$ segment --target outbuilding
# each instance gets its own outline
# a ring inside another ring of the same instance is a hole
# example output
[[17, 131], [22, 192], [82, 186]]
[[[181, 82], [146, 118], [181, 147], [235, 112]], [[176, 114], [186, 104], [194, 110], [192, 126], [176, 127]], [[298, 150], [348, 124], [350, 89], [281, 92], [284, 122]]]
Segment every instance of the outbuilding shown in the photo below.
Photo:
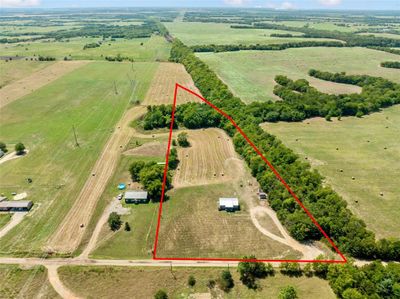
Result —
[[146, 191], [139, 191], [129, 190], [125, 192], [125, 202], [128, 203], [133, 203], [137, 204], [142, 203], [148, 203], [149, 201], [148, 196], [148, 192]]
[[234, 212], [240, 210], [240, 206], [239, 203], [238, 198], [219, 198], [219, 211], [224, 211], [222, 210], [229, 212]]
[[22, 201], [1, 201], [0, 204], [0, 211], [16, 212], [23, 211], [28, 211], [32, 208], [33, 204], [33, 202], [31, 201], [24, 201], [20, 200]]

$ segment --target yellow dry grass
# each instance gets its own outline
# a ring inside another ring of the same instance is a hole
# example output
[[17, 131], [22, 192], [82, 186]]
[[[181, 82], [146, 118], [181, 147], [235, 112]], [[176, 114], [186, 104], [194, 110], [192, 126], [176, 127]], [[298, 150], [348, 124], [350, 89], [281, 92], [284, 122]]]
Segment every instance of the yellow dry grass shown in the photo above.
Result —
[[240, 165], [231, 140], [227, 134], [223, 130], [219, 129], [211, 128], [212, 129], [194, 130], [187, 131], [189, 141], [191, 146], [186, 148], [178, 147], [178, 158], [180, 162], [174, 176], [173, 186], [180, 187], [220, 183], [232, 180]]
[[[143, 103], [145, 105], [150, 105], [173, 104], [175, 84], [177, 83], [199, 94], [200, 94], [199, 90], [195, 86], [191, 76], [186, 71], [183, 65], [174, 63], [160, 63]], [[199, 102], [200, 100], [195, 96], [185, 91], [182, 90], [178, 91], [177, 104], [180, 104], [188, 102]]]

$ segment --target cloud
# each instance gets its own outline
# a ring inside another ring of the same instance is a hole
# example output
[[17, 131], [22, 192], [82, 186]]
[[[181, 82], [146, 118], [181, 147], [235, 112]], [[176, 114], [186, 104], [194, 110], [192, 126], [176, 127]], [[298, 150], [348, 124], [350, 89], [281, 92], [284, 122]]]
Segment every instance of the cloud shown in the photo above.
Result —
[[29, 7], [36, 6], [40, 5], [40, 0], [0, 0], [0, 7]]
[[319, 0], [319, 3], [325, 6], [336, 6], [341, 4], [342, 2], [342, 0]]
[[296, 8], [296, 7], [293, 3], [286, 1], [285, 2], [279, 3], [267, 3], [266, 6], [267, 8], [281, 10], [291, 10]]
[[247, 4], [251, 2], [250, 0], [224, 0], [224, 3], [228, 5], [237, 6], [242, 6]]

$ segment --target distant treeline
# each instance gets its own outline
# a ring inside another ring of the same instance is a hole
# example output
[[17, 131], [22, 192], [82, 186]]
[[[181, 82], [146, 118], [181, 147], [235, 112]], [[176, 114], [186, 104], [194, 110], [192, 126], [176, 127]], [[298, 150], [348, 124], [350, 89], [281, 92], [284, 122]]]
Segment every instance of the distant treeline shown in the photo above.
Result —
[[386, 62], [382, 62], [381, 65], [382, 67], [391, 68], [400, 69], [400, 61], [384, 61]]
[[190, 48], [195, 52], [224, 52], [246, 50], [284, 50], [290, 48], [318, 47], [343, 47], [346, 45], [342, 42], [338, 41], [301, 41], [297, 42], [294, 42], [278, 44], [259, 44], [245, 45], [241, 44], [237, 45], [231, 44], [233, 45], [217, 45], [213, 44], [207, 45], [195, 45]]
[[365, 35], [361, 35], [353, 33], [347, 32], [336, 31], [322, 30], [306, 27], [292, 27], [284, 25], [272, 23], [255, 23], [251, 26], [243, 25], [231, 25], [231, 28], [250, 29], [269, 29], [290, 31], [299, 32], [303, 33], [305, 38], [326, 38], [340, 40], [346, 42], [346, 45], [352, 47], [357, 46], [364, 47], [368, 46], [389, 47], [400, 47], [400, 39], [395, 39]]
[[368, 47], [366, 48], [382, 51], [387, 52], [393, 54], [400, 55], [400, 49], [394, 49], [386, 47]]
[[299, 37], [303, 37], [301, 36], [293, 36], [293, 34], [288, 34], [290, 33], [284, 34], [274, 33], [269, 35], [271, 36], [270, 37], [286, 38]]
[[[275, 102], [244, 104], [239, 98], [234, 96], [227, 87], [207, 65], [194, 55], [193, 51], [178, 40], [174, 40], [170, 61], [182, 63], [193, 78], [195, 84], [205, 98], [232, 117], [249, 138], [275, 167], [284, 179], [316, 219], [327, 234], [331, 237], [341, 250], [355, 257], [361, 258], [391, 260], [400, 260], [400, 241], [383, 239], [376, 242], [374, 233], [368, 230], [364, 222], [356, 217], [347, 207], [347, 203], [329, 187], [323, 185], [323, 179], [318, 172], [311, 170], [309, 164], [301, 161], [297, 155], [274, 136], [264, 131], [259, 125], [268, 118], [279, 120], [303, 120], [310, 112], [318, 114], [320, 110], [328, 113], [351, 105], [353, 95], [341, 98], [344, 102], [336, 103], [337, 98], [331, 98], [320, 105], [313, 100], [303, 104], [302, 100], [310, 101], [307, 96]], [[207, 105], [198, 103], [188, 103], [176, 107], [176, 126], [184, 126], [188, 128], [217, 127], [224, 129], [233, 139], [236, 151], [244, 158], [251, 170], [252, 175], [256, 177], [262, 189], [268, 192], [270, 205], [276, 211], [279, 218], [293, 237], [300, 241], [315, 240], [324, 240], [320, 232], [264, 162], [229, 121]], [[364, 103], [359, 103], [360, 97], [355, 96], [354, 109], [349, 109], [351, 116], [359, 111], [369, 110], [374, 106], [378, 107], [383, 103], [393, 103], [399, 101], [398, 85], [384, 79], [365, 76], [347, 76], [343, 74], [331, 74], [332, 80], [353, 82], [366, 89], [365, 95], [376, 94], [379, 98], [369, 100]], [[143, 121], [146, 129], [169, 126], [172, 106], [149, 106], [149, 110]], [[308, 84], [281, 78], [280, 81], [291, 95], [294, 88], [308, 94]], [[313, 71], [313, 76], [328, 78], [328, 73]], [[318, 105], [311, 109], [312, 105]], [[381, 94], [384, 90], [386, 95]]]

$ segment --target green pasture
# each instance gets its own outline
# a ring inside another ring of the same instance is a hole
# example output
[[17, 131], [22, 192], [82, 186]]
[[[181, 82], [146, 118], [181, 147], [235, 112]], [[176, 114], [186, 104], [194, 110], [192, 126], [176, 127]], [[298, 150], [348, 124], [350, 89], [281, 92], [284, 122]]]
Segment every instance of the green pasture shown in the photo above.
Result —
[[268, 132], [275, 135], [303, 158], [307, 157], [313, 167], [326, 177], [326, 183], [332, 186], [348, 203], [349, 207], [355, 214], [366, 222], [368, 228], [374, 231], [378, 237], [398, 237], [400, 212], [399, 205], [400, 186], [399, 182], [400, 166], [399, 162], [400, 152], [400, 105], [382, 110], [384, 111], [360, 118], [349, 117], [330, 122], [320, 119], [307, 120], [301, 123], [284, 123], [266, 124], [262, 127]]
[[83, 50], [85, 44], [93, 43], [103, 40], [100, 38], [87, 38], [83, 37], [60, 41], [44, 40], [12, 44], [0, 44], [0, 51], [4, 57], [6, 55], [13, 56], [26, 56], [30, 57], [35, 56], [48, 56], [55, 57], [60, 60], [66, 58], [76, 60], [104, 60], [106, 56], [115, 56], [119, 54], [122, 56], [131, 58], [135, 61], [167, 61], [169, 56], [170, 45], [163, 37], [155, 35], [149, 38], [125, 39], [118, 39], [114, 41], [109, 40], [105, 40], [101, 46], [96, 48], [91, 48]]
[[[37, 255], [45, 250], [46, 241], [57, 228], [79, 194], [114, 127], [131, 100], [143, 100], [156, 68], [156, 63], [126, 63], [92, 62], [17, 100], [2, 108], [0, 120], [0, 140], [10, 145], [22, 141], [30, 152], [25, 157], [6, 162], [0, 166], [0, 191], [9, 196], [11, 192], [28, 192], [28, 198], [34, 202], [34, 207], [24, 220], [0, 241], [0, 254], [15, 255]], [[71, 126], [75, 126], [80, 147], [76, 147]], [[27, 183], [28, 177], [33, 179], [32, 185]], [[115, 94], [114, 82], [119, 93]], [[135, 81], [133, 86], [131, 80]]]
[[[178, 38], [188, 46], [204, 44], [277, 44], [291, 42], [316, 40], [320, 41], [329, 39], [319, 39], [301, 38], [302, 33], [278, 30], [260, 29], [233, 29], [229, 27], [233, 24], [217, 23], [185, 22], [168, 22], [164, 24], [172, 35]], [[288, 38], [270, 37], [272, 33], [286, 34], [289, 33], [300, 37], [296, 38]]]
[[375, 76], [380, 76], [400, 83], [399, 71], [395, 69], [390, 69], [379, 67], [382, 61], [398, 60], [398, 55], [364, 48], [337, 48], [315, 47], [310, 48], [289, 49], [281, 51], [247, 51], [216, 53], [200, 53], [196, 54], [214, 70], [236, 95], [240, 97], [246, 102], [272, 100], [277, 99], [273, 94], [273, 89], [276, 84], [274, 80], [276, 75], [286, 75], [293, 79], [305, 78], [310, 81], [311, 85], [326, 93], [351, 93], [361, 91], [355, 86], [324, 81], [307, 76], [310, 68], [326, 71], [337, 72], [346, 72], [350, 74], [365, 74]]
[[[218, 289], [218, 286], [211, 290], [206, 286], [209, 279], [218, 280], [224, 268], [208, 268], [194, 267], [190, 268], [180, 267], [173, 267], [172, 271], [167, 267], [102, 267], [64, 266], [59, 269], [59, 274], [63, 283], [78, 295], [82, 297], [109, 298], [130, 298], [134, 293], [136, 298], [152, 298], [159, 289], [164, 289], [170, 298], [196, 298], [194, 294], [211, 292], [212, 298], [224, 298], [228, 299], [239, 298], [252, 298], [256, 299], [277, 298], [281, 288], [290, 285], [295, 288], [299, 299], [331, 299], [336, 298], [327, 281], [314, 277], [290, 277], [280, 274], [278, 270], [274, 276], [258, 280], [259, 287], [255, 290], [250, 289], [243, 285], [239, 278], [239, 274], [233, 266], [230, 270], [235, 286], [230, 292], [225, 293]], [[195, 276], [196, 282], [195, 287], [188, 287], [187, 282], [190, 275]]]

